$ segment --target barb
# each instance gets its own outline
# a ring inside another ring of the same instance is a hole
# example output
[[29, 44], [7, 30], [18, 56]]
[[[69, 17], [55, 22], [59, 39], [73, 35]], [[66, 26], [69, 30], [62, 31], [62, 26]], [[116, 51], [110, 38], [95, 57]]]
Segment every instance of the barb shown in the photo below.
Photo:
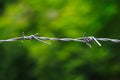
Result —
[[98, 46], [102, 46], [99, 41], [109, 41], [117, 43], [120, 43], [120, 40], [118, 39], [102, 38], [96, 38], [93, 36], [86, 37], [84, 36], [80, 38], [54, 38], [44, 37], [40, 37], [39, 38], [38, 33], [33, 35], [27, 36], [24, 35], [24, 31], [22, 34], [22, 37], [20, 37], [12, 38], [4, 40], [0, 40], [0, 43], [7, 42], [12, 42], [20, 40], [24, 41], [25, 40], [36, 40], [49, 45], [51, 44], [47, 42], [44, 40], [58, 41], [73, 41], [86, 43], [90, 48], [92, 47], [90, 43], [91, 42], [95, 42]]

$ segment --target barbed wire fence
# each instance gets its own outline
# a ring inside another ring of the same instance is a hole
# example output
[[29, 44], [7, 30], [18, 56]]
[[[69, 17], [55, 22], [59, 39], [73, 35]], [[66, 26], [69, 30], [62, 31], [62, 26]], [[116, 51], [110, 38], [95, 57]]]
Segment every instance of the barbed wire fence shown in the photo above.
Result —
[[120, 40], [118, 39], [104, 38], [96, 38], [93, 36], [85, 37], [85, 36], [78, 38], [54, 38], [44, 37], [40, 37], [39, 38], [38, 33], [28, 36], [25, 36], [24, 33], [23, 31], [22, 36], [23, 37], [17, 37], [4, 40], [0, 40], [0, 43], [7, 42], [12, 42], [20, 40], [24, 41], [25, 40], [36, 40], [49, 45], [52, 45], [44, 40], [58, 41], [73, 41], [87, 43], [85, 44], [91, 48], [93, 47], [91, 46], [90, 42], [94, 42], [95, 43], [99, 46], [102, 46], [100, 42], [98, 41], [110, 41], [116, 43], [120, 43]]

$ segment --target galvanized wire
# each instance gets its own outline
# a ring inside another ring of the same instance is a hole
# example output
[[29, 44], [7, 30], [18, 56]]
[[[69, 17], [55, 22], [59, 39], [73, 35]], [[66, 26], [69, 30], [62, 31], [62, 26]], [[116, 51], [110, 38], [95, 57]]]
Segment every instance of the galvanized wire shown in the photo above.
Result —
[[44, 43], [49, 45], [51, 44], [47, 42], [44, 40], [58, 41], [73, 41], [86, 43], [91, 49], [92, 46], [88, 43], [92, 42], [95, 42], [98, 46], [102, 46], [99, 41], [109, 41], [117, 43], [120, 43], [120, 40], [118, 39], [102, 38], [96, 38], [93, 36], [86, 37], [74, 38], [54, 38], [44, 37], [40, 37], [39, 38], [38, 33], [33, 35], [27, 36], [23, 35], [25, 34], [23, 33], [22, 37], [17, 37], [4, 40], [0, 40], [0, 43], [7, 42], [12, 42], [20, 40], [24, 41], [25, 40], [36, 40]]

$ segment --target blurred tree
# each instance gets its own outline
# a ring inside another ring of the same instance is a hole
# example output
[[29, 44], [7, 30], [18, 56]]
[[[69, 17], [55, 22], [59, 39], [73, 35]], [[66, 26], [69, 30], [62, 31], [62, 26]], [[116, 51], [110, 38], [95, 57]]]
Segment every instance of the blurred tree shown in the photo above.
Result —
[[[120, 48], [119, 44], [103, 43], [104, 47], [98, 47], [96, 46], [91, 49], [87, 48], [87, 46], [83, 44], [74, 42], [54, 42], [52, 46], [48, 46], [38, 42], [32, 41], [27, 41], [23, 43], [19, 42], [5, 43], [0, 43], [0, 51], [1, 49], [0, 56], [0, 79], [3, 80], [60, 80], [107, 80], [105, 79], [112, 80], [119, 80], [120, 68], [119, 70], [120, 65], [119, 63], [120, 59], [119, 55], [119, 48]], [[119, 33], [120, 26], [119, 28], [120, 14], [119, 16], [120, 11], [119, 0], [102, 0], [98, 1], [94, 0], [30, 0], [0, 0], [0, 39], [19, 36], [23, 31], [27, 35], [39, 32], [40, 36], [55, 37], [71, 37], [73, 38], [82, 36], [85, 31], [88, 35], [92, 35], [98, 37], [102, 37], [119, 38]]]

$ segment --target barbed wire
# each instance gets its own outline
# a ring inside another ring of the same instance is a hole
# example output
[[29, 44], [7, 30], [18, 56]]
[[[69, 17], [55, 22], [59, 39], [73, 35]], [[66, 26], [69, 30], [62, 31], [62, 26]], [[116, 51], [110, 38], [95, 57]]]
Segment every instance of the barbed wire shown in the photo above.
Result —
[[49, 45], [52, 45], [44, 40], [58, 41], [73, 41], [86, 43], [86, 45], [87, 45], [91, 48], [92, 47], [90, 43], [90, 42], [94, 42], [95, 43], [99, 46], [102, 46], [100, 42], [98, 41], [109, 41], [117, 43], [120, 43], [120, 40], [118, 39], [102, 38], [96, 38], [93, 36], [86, 37], [74, 38], [54, 38], [44, 37], [40, 37], [39, 38], [38, 33], [28, 36], [25, 36], [24, 33], [23, 31], [22, 36], [23, 37], [17, 37], [4, 40], [0, 40], [0, 43], [7, 42], [13, 42], [19, 40], [23, 40], [21, 41], [28, 40], [36, 40]]

